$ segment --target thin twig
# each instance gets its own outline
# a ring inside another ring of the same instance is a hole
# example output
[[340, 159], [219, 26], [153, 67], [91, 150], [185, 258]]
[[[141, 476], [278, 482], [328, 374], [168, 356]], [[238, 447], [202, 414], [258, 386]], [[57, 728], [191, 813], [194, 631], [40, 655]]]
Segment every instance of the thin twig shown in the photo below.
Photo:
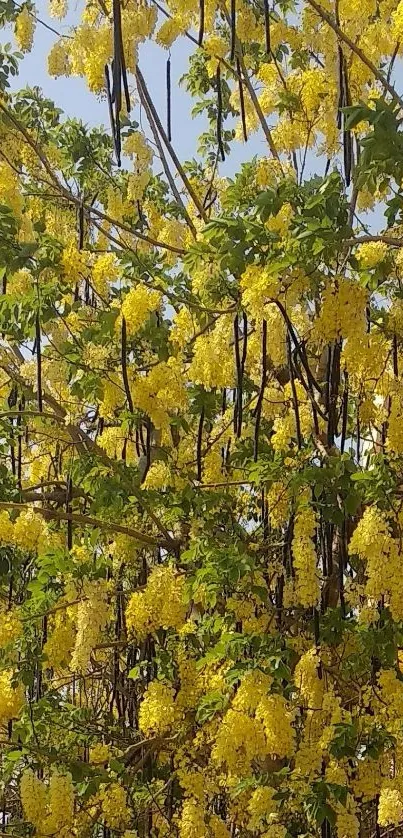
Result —
[[69, 521], [86, 526], [91, 526], [106, 531], [124, 534], [148, 546], [162, 546], [170, 550], [177, 546], [177, 542], [173, 539], [168, 542], [162, 540], [148, 535], [136, 529], [118, 524], [114, 522], [106, 522], [94, 517], [77, 513], [67, 513], [55, 510], [50, 510], [32, 506], [28, 504], [5, 501], [0, 501], [0, 509], [9, 509], [16, 510], [21, 512], [27, 508], [32, 509], [33, 513], [37, 514], [46, 519], [62, 521]]

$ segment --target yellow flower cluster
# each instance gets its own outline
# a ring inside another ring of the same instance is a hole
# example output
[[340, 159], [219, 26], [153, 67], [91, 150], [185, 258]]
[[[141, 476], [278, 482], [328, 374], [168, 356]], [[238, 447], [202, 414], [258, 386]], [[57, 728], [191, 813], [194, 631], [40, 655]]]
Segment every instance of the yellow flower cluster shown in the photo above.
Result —
[[401, 823], [403, 819], [403, 801], [399, 792], [394, 789], [386, 788], [381, 790], [379, 797], [378, 812], [378, 824], [381, 826], [397, 825]]
[[14, 718], [18, 717], [24, 703], [24, 690], [21, 684], [14, 685], [14, 673], [10, 670], [4, 670], [0, 672], [0, 723], [3, 724]]
[[159, 627], [178, 629], [182, 626], [185, 620], [187, 607], [185, 599], [185, 581], [170, 565], [161, 565], [153, 568], [148, 579], [145, 590], [133, 593], [129, 601], [126, 611], [126, 618], [128, 630], [139, 640], [143, 639], [150, 633], [155, 632]]
[[127, 331], [128, 335], [134, 336], [147, 321], [151, 312], [158, 310], [161, 303], [161, 295], [159, 291], [151, 290], [142, 285], [136, 287], [131, 289], [124, 299], [121, 308], [121, 315], [126, 318]]
[[375, 267], [384, 260], [388, 250], [388, 245], [380, 241], [374, 242], [365, 242], [359, 245], [356, 252], [357, 258], [360, 264], [360, 268], [368, 270]]
[[143, 489], [151, 489], [156, 490], [160, 489], [164, 490], [172, 483], [171, 473], [168, 464], [163, 461], [158, 461], [151, 464], [150, 468], [142, 485]]
[[31, 769], [26, 769], [22, 775], [20, 783], [20, 793], [21, 801], [25, 817], [35, 828], [40, 829], [44, 817], [46, 812], [47, 800], [47, 790], [44, 783], [37, 777]]
[[123, 786], [118, 783], [101, 784], [99, 791], [99, 798], [102, 809], [102, 815], [106, 824], [110, 829], [117, 830], [123, 830], [129, 824], [130, 818], [130, 813], [127, 801], [127, 793]]
[[316, 648], [311, 648], [301, 656], [294, 670], [294, 681], [308, 707], [316, 710], [322, 707], [324, 687], [324, 681], [319, 676], [320, 659]]
[[162, 362], [153, 367], [147, 375], [138, 375], [131, 386], [131, 392], [134, 404], [151, 418], [153, 424], [156, 429], [169, 429], [169, 411], [175, 413], [179, 410], [183, 410], [187, 407], [188, 399], [180, 365], [175, 358], [171, 357], [167, 362]]
[[0, 197], [1, 201], [12, 209], [17, 218], [21, 217], [23, 206], [23, 200], [21, 192], [21, 187], [16, 174], [11, 167], [4, 162], [0, 162]]
[[376, 602], [385, 594], [389, 599], [392, 616], [398, 620], [402, 619], [403, 612], [401, 575], [399, 570], [400, 566], [400, 553], [398, 541], [392, 537], [389, 524], [385, 514], [374, 505], [366, 508], [350, 540], [349, 551], [351, 555], [356, 554], [366, 561], [366, 572], [367, 580], [365, 588], [365, 595]]
[[403, 0], [400, 0], [395, 10], [392, 15], [392, 29], [391, 36], [396, 42], [400, 42], [403, 37]]
[[295, 590], [298, 602], [305, 607], [311, 607], [318, 604], [320, 593], [319, 577], [317, 567], [317, 558], [315, 545], [313, 540], [316, 532], [316, 516], [314, 511], [307, 501], [300, 500], [294, 523], [292, 545], [293, 565], [295, 573]]
[[22, 776], [20, 786], [20, 794], [25, 817], [36, 829], [38, 834], [47, 835], [56, 834], [68, 838], [70, 828], [73, 822], [74, 814], [74, 793], [71, 775], [55, 772], [51, 775], [48, 786], [44, 782], [37, 778], [31, 769], [26, 769]]
[[248, 804], [248, 811], [250, 815], [248, 826], [248, 830], [260, 830], [269, 817], [276, 812], [277, 807], [276, 803], [273, 799], [276, 790], [269, 786], [258, 786], [252, 794]]
[[35, 19], [29, 10], [27, 5], [24, 5], [15, 20], [15, 36], [19, 49], [23, 52], [31, 52], [35, 30]]
[[148, 686], [140, 706], [139, 713], [139, 726], [146, 736], [154, 734], [159, 735], [163, 735], [169, 731], [173, 726], [177, 718], [174, 696], [174, 691], [171, 686], [159, 681], [152, 681]]
[[49, 0], [49, 13], [51, 16], [60, 20], [66, 16], [68, 9], [68, 5], [67, 0]]
[[118, 280], [121, 272], [115, 254], [111, 253], [104, 253], [102, 254], [97, 254], [92, 265], [92, 283], [95, 290], [103, 299], [107, 299], [109, 292], [110, 285]]
[[233, 708], [245, 713], [251, 713], [255, 712], [258, 705], [261, 700], [268, 692], [271, 686], [272, 680], [271, 676], [259, 670], [252, 670], [243, 677], [240, 685], [236, 693], [232, 703]]
[[319, 317], [315, 320], [313, 328], [313, 337], [326, 344], [331, 340], [336, 340], [342, 337], [347, 339], [365, 331], [366, 325], [366, 314], [367, 290], [351, 280], [339, 278], [336, 282], [327, 285], [324, 291], [322, 299], [322, 305]]
[[[188, 372], [189, 379], [197, 384], [201, 384], [207, 389], [230, 387], [234, 381], [234, 363], [232, 354], [230, 350], [230, 343], [232, 335], [231, 321], [222, 316], [210, 333], [196, 337], [193, 348], [193, 357]], [[221, 363], [216, 363], [219, 357]]]
[[294, 215], [294, 211], [290, 203], [284, 203], [277, 214], [268, 219], [265, 226], [271, 232], [282, 238], [286, 237], [289, 231]]
[[191, 312], [185, 307], [181, 307], [175, 315], [173, 319], [173, 323], [170, 335], [170, 339], [173, 344], [178, 346], [179, 350], [183, 348], [194, 333], [194, 321]]
[[267, 750], [270, 755], [282, 758], [291, 756], [295, 749], [295, 731], [293, 727], [294, 713], [290, 710], [284, 697], [278, 694], [271, 694], [262, 698], [256, 710], [256, 718], [262, 722], [265, 733]]
[[7, 512], [4, 510], [0, 512], [0, 543], [13, 545], [23, 550], [30, 552], [36, 552], [44, 536], [46, 536], [46, 527], [40, 517], [34, 514], [33, 510], [27, 510], [22, 512], [13, 524]]
[[101, 743], [97, 743], [97, 744], [90, 748], [90, 762], [95, 765], [99, 765], [107, 763], [109, 761], [111, 754], [109, 746]]
[[150, 181], [151, 175], [150, 169], [138, 172], [130, 173], [127, 180], [127, 201], [137, 204], [137, 202], [143, 200], [144, 193]]
[[185, 799], [182, 809], [179, 825], [179, 832], [180, 838], [204, 838], [208, 838], [208, 829], [205, 820], [203, 807], [196, 801], [189, 799]]
[[33, 277], [31, 272], [27, 268], [22, 268], [10, 276], [7, 282], [7, 293], [17, 296], [21, 296], [29, 292], [33, 286]]
[[290, 502], [287, 487], [283, 481], [276, 481], [271, 486], [267, 493], [267, 501], [268, 505], [270, 522], [273, 528], [278, 528], [285, 524], [288, 518], [290, 511]]
[[139, 169], [145, 169], [152, 161], [153, 153], [147, 142], [146, 138], [142, 132], [138, 131], [135, 131], [127, 136], [123, 143], [123, 152], [130, 157], [135, 159], [136, 167]]
[[48, 638], [44, 646], [43, 651], [49, 667], [57, 670], [70, 663], [76, 640], [76, 628], [74, 623], [66, 609], [61, 609], [55, 613], [51, 624]]
[[238, 710], [229, 709], [223, 718], [211, 754], [213, 761], [220, 765], [225, 766], [229, 774], [238, 777], [246, 776], [250, 773], [252, 762], [258, 759], [263, 759], [267, 752], [265, 733], [262, 722]]
[[83, 587], [83, 598], [77, 609], [77, 632], [75, 640], [75, 644], [70, 663], [71, 671], [86, 672], [89, 665], [91, 654], [101, 637], [109, 616], [108, 596], [109, 590], [108, 582], [101, 579], [96, 581], [85, 581]]
[[0, 612], [0, 648], [4, 648], [19, 639], [22, 634], [23, 628], [17, 609], [13, 609]]
[[261, 321], [265, 314], [265, 307], [269, 300], [278, 297], [279, 287], [279, 279], [276, 273], [272, 274], [267, 267], [255, 265], [251, 265], [246, 270], [241, 277], [240, 284], [242, 292], [242, 302], [245, 309], [256, 321]]

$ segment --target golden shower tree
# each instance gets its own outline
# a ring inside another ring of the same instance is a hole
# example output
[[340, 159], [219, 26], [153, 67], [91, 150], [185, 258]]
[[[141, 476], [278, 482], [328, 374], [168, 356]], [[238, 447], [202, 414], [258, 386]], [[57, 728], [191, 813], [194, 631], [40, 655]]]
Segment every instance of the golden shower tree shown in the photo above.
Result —
[[[19, 52], [7, 45], [0, 51], [0, 451], [0, 832], [13, 837], [114, 838], [364, 838], [403, 835], [403, 88], [399, 90], [403, 32], [403, 0], [231, 0], [87, 0], [75, 26], [54, 22], [55, 40], [47, 62], [50, 76], [77, 75], [104, 104], [107, 131], [65, 116], [36, 86], [16, 92], [9, 82], [43, 22], [31, 2], [1, 1], [2, 24], [13, 25]], [[174, 148], [169, 48], [179, 38], [193, 47], [184, 79], [190, 109], [204, 117], [197, 160], [180, 160]], [[167, 56], [167, 107], [161, 114], [151, 94], [141, 51], [151, 38]], [[251, 156], [232, 179], [225, 177], [224, 159], [258, 131], [262, 156]], [[50, 14], [61, 19], [68, 13], [66, 0], [51, 0]]]

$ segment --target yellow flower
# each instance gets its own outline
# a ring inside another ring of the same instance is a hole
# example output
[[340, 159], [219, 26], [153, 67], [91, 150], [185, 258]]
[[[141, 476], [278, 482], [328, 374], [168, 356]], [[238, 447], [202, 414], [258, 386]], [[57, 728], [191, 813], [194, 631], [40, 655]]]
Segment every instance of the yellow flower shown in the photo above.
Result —
[[383, 826], [396, 825], [400, 824], [403, 819], [403, 801], [398, 791], [396, 790], [386, 788], [381, 790], [379, 797], [378, 812], [378, 825]]
[[185, 585], [184, 578], [178, 575], [172, 567], [160, 565], [153, 568], [148, 579], [146, 587], [144, 591], [133, 593], [129, 601], [126, 612], [127, 627], [138, 639], [142, 639], [160, 627], [180, 629], [185, 620], [187, 606], [185, 600]]
[[27, 5], [24, 5], [15, 20], [15, 36], [19, 49], [23, 52], [30, 52], [32, 48], [36, 22]]
[[135, 335], [148, 319], [151, 312], [156, 311], [159, 307], [161, 303], [161, 293], [155, 290], [151, 290], [142, 285], [139, 285], [128, 292], [123, 301], [121, 308], [121, 314], [126, 318], [127, 333], [131, 336]]
[[174, 699], [174, 691], [171, 686], [158, 681], [152, 681], [148, 686], [145, 694], [140, 706], [139, 715], [139, 727], [147, 737], [152, 734], [162, 735], [166, 734], [173, 726], [177, 716]]
[[381, 262], [383, 261], [388, 251], [388, 246], [383, 242], [377, 241], [375, 242], [365, 242], [359, 245], [357, 249], [356, 254], [358, 260], [361, 268], [367, 269], [371, 269], [377, 266]]

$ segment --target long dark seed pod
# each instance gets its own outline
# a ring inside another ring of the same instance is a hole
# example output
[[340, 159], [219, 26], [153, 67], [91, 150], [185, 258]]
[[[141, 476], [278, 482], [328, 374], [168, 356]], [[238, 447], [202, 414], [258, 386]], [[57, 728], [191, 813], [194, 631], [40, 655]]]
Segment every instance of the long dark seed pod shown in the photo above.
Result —
[[351, 176], [353, 157], [351, 131], [343, 131], [343, 153], [344, 167], [346, 186], [349, 187], [351, 182]]
[[146, 446], [145, 444], [146, 452], [145, 450], [146, 456], [146, 463], [145, 470], [143, 475], [142, 482], [144, 482], [150, 468], [151, 464], [151, 422], [148, 418], [146, 425]]
[[234, 432], [238, 438], [241, 432], [242, 412], [242, 374], [239, 339], [239, 321], [237, 313], [234, 318], [234, 340], [235, 358], [237, 377], [237, 387], [234, 402]]
[[248, 140], [246, 121], [245, 104], [243, 87], [241, 70], [240, 65], [238, 57], [236, 61], [237, 65], [237, 71], [239, 91], [240, 105], [241, 120], [242, 124], [243, 136], [245, 142], [249, 141]]
[[117, 164], [120, 168], [121, 163], [120, 154], [120, 149], [117, 143], [116, 132], [115, 120], [113, 112], [113, 106], [111, 89], [109, 68], [105, 64], [105, 73], [106, 91], [110, 123], [111, 127], [111, 131], [114, 148]]
[[137, 457], [140, 457], [141, 454], [140, 449], [139, 438], [139, 434], [138, 427], [136, 427], [135, 432], [135, 445], [136, 453]]
[[266, 53], [271, 56], [271, 40], [270, 21], [269, 0], [264, 0], [264, 13], [265, 31], [265, 35]]
[[14, 428], [13, 421], [11, 422], [10, 441], [10, 448], [11, 470], [14, 477], [16, 476], [16, 460], [15, 455], [14, 432]]
[[205, 4], [204, 0], [199, 0], [199, 26], [198, 41], [198, 45], [201, 47], [203, 43], [204, 34], [205, 16]]
[[150, 95], [139, 66], [137, 64], [136, 71], [136, 78], [138, 86], [141, 90], [148, 105], [157, 129], [163, 142], [186, 189], [201, 216], [204, 221], [208, 220], [202, 204], [183, 168], [179, 159], [172, 145], [169, 141], [167, 135], [156, 108]]
[[[343, 142], [344, 164], [346, 185], [349, 186], [351, 181], [351, 175], [353, 164], [353, 143], [351, 131], [347, 130], [344, 130], [343, 137]], [[342, 62], [343, 78], [344, 104], [346, 106], [351, 106], [352, 102], [349, 87], [347, 69], [345, 58], [343, 54], [343, 64]], [[343, 121], [345, 124], [345, 118], [343, 115]]]
[[287, 325], [290, 337], [294, 345], [296, 353], [298, 354], [307, 377], [307, 380], [318, 393], [322, 397], [322, 390], [312, 373], [309, 366], [304, 345], [300, 343], [291, 321], [284, 306], [280, 300], [273, 300], [281, 312]]
[[225, 161], [225, 153], [223, 145], [222, 134], [222, 97], [221, 78], [221, 74], [220, 65], [218, 62], [216, 74], [217, 98], [217, 138], [218, 146], [222, 161]]
[[[72, 510], [71, 504], [72, 496], [72, 481], [69, 475], [67, 479], [66, 496], [66, 510], [67, 514], [71, 514]], [[67, 522], [67, 549], [71, 550], [73, 546], [73, 523], [70, 519]]]
[[298, 449], [301, 449], [302, 445], [302, 441], [300, 420], [298, 400], [295, 382], [294, 370], [292, 358], [291, 341], [289, 334], [287, 334], [287, 354], [291, 388], [294, 412], [295, 416], [296, 430]]
[[22, 442], [21, 425], [22, 421], [23, 399], [19, 403], [18, 407], [17, 428], [17, 474], [18, 488], [21, 493], [22, 486]]
[[221, 410], [223, 416], [226, 410], [227, 400], [227, 395], [226, 388], [223, 388], [222, 395], [222, 408]]
[[231, 48], [230, 59], [233, 63], [235, 57], [236, 37], [236, 0], [231, 0], [230, 8], [231, 28]]
[[[240, 377], [238, 385], [238, 423], [237, 436], [240, 437], [242, 430], [243, 408], [243, 382], [247, 351], [247, 316], [245, 312], [243, 314], [243, 338], [242, 357], [240, 363]], [[239, 345], [238, 347], [238, 355], [239, 353]]]
[[262, 406], [267, 379], [267, 321], [263, 319], [262, 328], [262, 370], [261, 385], [257, 403], [255, 410], [255, 421], [254, 444], [254, 461], [256, 462], [258, 458], [259, 435], [260, 427]]
[[171, 107], [171, 59], [172, 58], [168, 57], [166, 65], [166, 96], [167, 118], [167, 135], [170, 142], [172, 141], [172, 130]]
[[204, 421], [205, 413], [204, 408], [202, 408], [199, 420], [198, 432], [197, 437], [197, 451], [196, 455], [197, 463], [197, 480], [201, 483], [202, 475], [202, 441]]
[[125, 391], [129, 409], [132, 414], [134, 409], [131, 393], [128, 376], [127, 365], [127, 334], [126, 319], [122, 314], [121, 335], [121, 354], [122, 374]]
[[84, 212], [83, 199], [79, 205], [78, 214], [78, 236], [79, 240], [78, 245], [78, 249], [81, 251], [84, 245]]
[[342, 125], [343, 117], [342, 108], [344, 107], [345, 103], [344, 76], [344, 58], [342, 49], [340, 45], [338, 47], [338, 95], [337, 118], [337, 126], [340, 131]]
[[342, 413], [342, 426], [341, 433], [340, 450], [342, 454], [344, 451], [345, 445], [347, 432], [348, 410], [348, 373], [346, 370], [344, 373], [344, 388], [343, 392]]
[[42, 392], [42, 367], [41, 344], [41, 330], [40, 325], [39, 312], [37, 312], [36, 317], [35, 326], [36, 336], [35, 341], [36, 345], [37, 367], [37, 391], [38, 409], [41, 413], [43, 409]]
[[395, 378], [398, 378], [398, 354], [397, 339], [396, 332], [393, 337], [393, 370]]
[[247, 354], [247, 348], [248, 336], [247, 331], [248, 325], [247, 316], [245, 312], [243, 314], [243, 347], [241, 363], [242, 373], [244, 373]]
[[269, 535], [269, 514], [268, 503], [266, 499], [266, 493], [264, 487], [261, 492], [262, 519], [263, 531], [263, 540], [266, 541]]

